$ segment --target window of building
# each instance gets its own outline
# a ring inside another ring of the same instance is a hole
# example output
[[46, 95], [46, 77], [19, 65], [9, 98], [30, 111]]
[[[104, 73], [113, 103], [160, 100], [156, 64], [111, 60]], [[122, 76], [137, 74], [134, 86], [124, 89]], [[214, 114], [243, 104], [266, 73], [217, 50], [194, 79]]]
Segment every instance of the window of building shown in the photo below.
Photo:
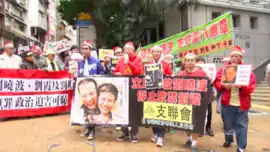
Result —
[[237, 27], [236, 28], [240, 27], [240, 15], [233, 14], [232, 16], [233, 22], [233, 27]]
[[252, 17], [251, 15], [250, 20], [250, 28], [253, 29], [257, 29], [258, 27], [258, 17]]
[[221, 12], [212, 12], [212, 20], [220, 16], [221, 16]]

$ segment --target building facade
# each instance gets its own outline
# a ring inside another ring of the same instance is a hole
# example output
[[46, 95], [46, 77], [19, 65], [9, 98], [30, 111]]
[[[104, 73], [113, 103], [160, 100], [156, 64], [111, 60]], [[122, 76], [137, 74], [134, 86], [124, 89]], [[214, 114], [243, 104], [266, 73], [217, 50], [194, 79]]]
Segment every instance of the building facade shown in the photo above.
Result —
[[66, 21], [62, 20], [60, 18], [56, 20], [60, 22], [58, 24], [57, 22], [56, 33], [56, 41], [64, 40], [65, 39], [69, 41], [73, 41], [75, 45], [76, 41], [75, 40], [75, 32], [72, 27], [72, 26], [67, 23]]
[[44, 44], [46, 40], [46, 36], [48, 29], [48, 22], [49, 22], [48, 18], [48, 14], [47, 10], [48, 10], [49, 1], [47, 0], [28, 0], [29, 4], [27, 17], [28, 23], [28, 34], [34, 37], [39, 40], [40, 43]]
[[[219, 16], [224, 13], [229, 12], [229, 11], [233, 13], [233, 24], [234, 44], [241, 46], [245, 50], [243, 62], [251, 64], [255, 67], [270, 58], [270, 14], [270, 0], [179, 0], [178, 5], [175, 5], [171, 8], [166, 10], [164, 20], [164, 33], [166, 38], [172, 35], [186, 30], [206, 23]], [[214, 53], [204, 57], [210, 63], [217, 63], [218, 66], [221, 66], [221, 61], [223, 57], [229, 55], [229, 51]]]

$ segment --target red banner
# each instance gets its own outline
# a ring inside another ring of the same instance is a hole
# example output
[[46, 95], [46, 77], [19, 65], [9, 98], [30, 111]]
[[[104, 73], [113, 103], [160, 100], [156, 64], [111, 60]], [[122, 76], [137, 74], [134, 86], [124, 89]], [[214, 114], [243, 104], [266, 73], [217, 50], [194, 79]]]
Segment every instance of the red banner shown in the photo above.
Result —
[[37, 70], [13, 70], [1, 69], [0, 72], [0, 118], [15, 117], [19, 117], [40, 115], [49, 114], [53, 114], [70, 111], [73, 93], [72, 88], [71, 75], [66, 71], [52, 72], [48, 72]]

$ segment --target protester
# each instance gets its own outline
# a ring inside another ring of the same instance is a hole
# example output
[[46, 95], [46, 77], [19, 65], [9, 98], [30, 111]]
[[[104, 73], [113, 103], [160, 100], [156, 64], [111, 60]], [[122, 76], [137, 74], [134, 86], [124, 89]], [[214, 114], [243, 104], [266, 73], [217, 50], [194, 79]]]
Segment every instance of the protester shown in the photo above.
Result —
[[[99, 75], [103, 75], [104, 74], [104, 70], [99, 60], [94, 57], [91, 56], [91, 49], [93, 49], [92, 42], [89, 40], [87, 40], [83, 42], [81, 46], [84, 59], [83, 61], [78, 62], [78, 75], [81, 76]], [[81, 134], [81, 137], [88, 137], [88, 140], [93, 140], [95, 137], [95, 126], [93, 125], [89, 126], [85, 126], [85, 132]]]
[[[163, 56], [163, 60], [169, 64], [171, 69], [173, 70], [174, 68], [174, 61], [173, 63], [174, 58], [172, 54], [168, 53], [170, 54], [166, 54]], [[170, 128], [168, 128], [168, 132], [172, 134], [176, 133], [175, 132], [174, 129]]]
[[[131, 42], [127, 42], [124, 47], [124, 50], [125, 54], [123, 58], [121, 58], [116, 66], [114, 71], [114, 75], [119, 75], [117, 76], [124, 75], [135, 75], [139, 76], [139, 75], [143, 74], [143, 64], [141, 58], [137, 56], [136, 52], [135, 51], [135, 47], [133, 43]], [[121, 129], [123, 133], [124, 134], [117, 139], [119, 141], [123, 141], [129, 138], [131, 138], [131, 141], [135, 143], [137, 142], [137, 138], [136, 136], [139, 130], [138, 131], [139, 127], [134, 125], [133, 126], [132, 125], [129, 133], [129, 127], [122, 127]]]
[[114, 52], [114, 56], [119, 57], [123, 56], [123, 50], [119, 47], [117, 46], [113, 48]]
[[97, 83], [94, 79], [90, 78], [86, 78], [78, 82], [78, 92], [81, 98], [82, 104], [81, 109], [83, 110], [85, 123], [84, 128], [85, 126], [86, 130], [85, 132], [81, 134], [81, 137], [88, 137], [88, 140], [93, 140], [95, 135], [95, 127], [90, 123], [93, 121], [93, 117], [94, 115], [98, 115], [101, 113], [100, 110], [97, 105]]
[[61, 69], [60, 65], [56, 62], [55, 57], [56, 52], [52, 50], [48, 50], [45, 52], [46, 56], [46, 67], [42, 69], [46, 69], [45, 70], [50, 72], [53, 71], [60, 71]]
[[[162, 49], [161, 47], [156, 45], [151, 49], [153, 60], [150, 64], [155, 64], [160, 63], [162, 66], [163, 74], [166, 75], [171, 76], [173, 73], [171, 68], [169, 64], [163, 60], [161, 58], [162, 53]], [[157, 147], [162, 147], [164, 143], [164, 137], [166, 132], [166, 128], [160, 127], [154, 127], [152, 128], [154, 136], [151, 138], [151, 141], [155, 142]]]
[[14, 47], [13, 43], [9, 42], [6, 42], [4, 45], [4, 55], [3, 53], [0, 57], [0, 68], [5, 69], [19, 69], [22, 62], [22, 61], [21, 57], [18, 56], [14, 54]]
[[[222, 116], [224, 120], [225, 140], [223, 147], [230, 147], [233, 142], [233, 134], [235, 131], [237, 143], [237, 152], [244, 152], [246, 148], [247, 144], [248, 122], [248, 111], [251, 106], [251, 94], [254, 90], [256, 86], [256, 81], [255, 76], [252, 72], [250, 76], [250, 81], [248, 86], [242, 86], [231, 84], [222, 84], [221, 81], [223, 67], [217, 73], [216, 78], [214, 82], [216, 89], [222, 93], [222, 97], [221, 101], [222, 105]], [[243, 64], [242, 57], [243, 59], [243, 54], [244, 50], [238, 46], [234, 46], [231, 50], [230, 56], [232, 60], [228, 62], [228, 65], [239, 65]]]
[[67, 56], [65, 57], [64, 62], [64, 68], [65, 70], [69, 70], [69, 62], [71, 59], [72, 54], [77, 53], [79, 52], [78, 47], [76, 45], [72, 45], [74, 46], [71, 46], [70, 51], [71, 53]]
[[38, 66], [39, 69], [43, 69], [47, 67], [46, 62], [46, 58], [40, 54], [42, 54], [41, 48], [39, 46], [33, 45], [31, 48], [31, 50], [33, 54], [34, 59], [34, 63]]
[[105, 75], [111, 75], [112, 74], [112, 70], [111, 67], [112, 69], [111, 62], [111, 56], [109, 54], [105, 54], [104, 57], [104, 68], [105, 70], [104, 71]]
[[4, 48], [0, 48], [0, 55], [4, 54]]
[[38, 69], [38, 67], [34, 62], [33, 55], [31, 51], [24, 51], [23, 55], [22, 53], [23, 60], [22, 64], [20, 66], [21, 69]]
[[[196, 68], [196, 55], [192, 53], [190, 53], [186, 55], [184, 59], [185, 69], [185, 70], [180, 71], [178, 74], [178, 76], [192, 76], [201, 77], [205, 77], [207, 76], [205, 72], [201, 69], [200, 68]], [[192, 148], [192, 152], [198, 152], [197, 148], [196, 147], [198, 136], [198, 134], [192, 133], [187, 132], [188, 139], [187, 140], [185, 144], [185, 147], [190, 148]]]
[[[211, 126], [212, 124], [212, 104], [214, 93], [213, 95], [213, 90], [208, 91], [210, 92], [209, 97], [209, 102], [207, 110], [207, 119], [205, 128], [206, 132], [206, 134], [210, 136], [214, 136], [214, 133]], [[204, 58], [199, 56], [199, 57], [196, 58], [196, 64], [205, 64], [206, 62]], [[212, 89], [214, 89], [213, 87]]]
[[84, 60], [80, 62], [79, 63], [79, 75], [87, 76], [92, 75], [102, 75], [104, 74], [104, 70], [100, 62], [97, 58], [91, 56], [91, 50], [93, 49], [92, 44], [93, 43], [89, 40], [85, 40], [87, 41], [84, 41], [81, 47], [82, 47], [82, 51], [84, 58]]

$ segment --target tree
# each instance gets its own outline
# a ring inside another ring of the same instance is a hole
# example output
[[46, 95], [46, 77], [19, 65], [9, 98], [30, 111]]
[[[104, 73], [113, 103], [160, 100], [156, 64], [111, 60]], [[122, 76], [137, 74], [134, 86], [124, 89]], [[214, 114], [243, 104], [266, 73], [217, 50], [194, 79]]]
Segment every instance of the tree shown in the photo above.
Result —
[[60, 0], [60, 4], [57, 10], [60, 12], [62, 19], [66, 20], [70, 24], [74, 25], [75, 19], [80, 12], [83, 12], [91, 14], [93, 18], [93, 22], [96, 29], [97, 38], [96, 41], [97, 47], [102, 47], [111, 48], [114, 46], [118, 45], [122, 46], [124, 42], [128, 41], [132, 41], [138, 44], [140, 41], [140, 36], [144, 29], [146, 24], [150, 22], [156, 21], [157, 17], [171, 2], [176, 0], [112, 0]]

